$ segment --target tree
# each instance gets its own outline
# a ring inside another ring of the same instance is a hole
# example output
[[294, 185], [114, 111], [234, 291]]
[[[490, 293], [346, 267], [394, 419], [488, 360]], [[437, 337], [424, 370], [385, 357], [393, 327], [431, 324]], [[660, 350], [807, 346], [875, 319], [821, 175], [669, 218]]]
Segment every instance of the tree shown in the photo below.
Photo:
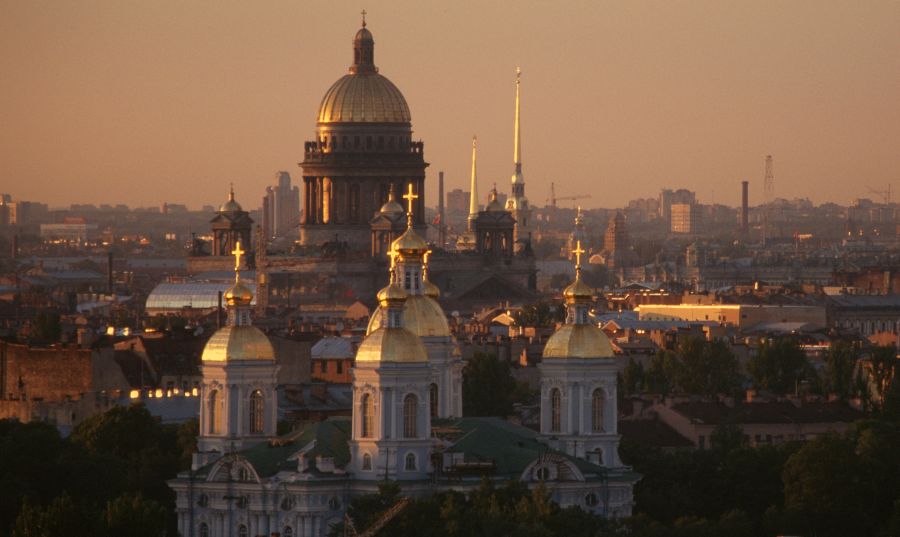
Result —
[[666, 370], [666, 363], [675, 359], [670, 351], [660, 350], [651, 358], [648, 367], [644, 376], [644, 391], [650, 393], [666, 395], [670, 392], [672, 385]]
[[693, 394], [712, 396], [722, 393], [733, 393], [740, 385], [737, 373], [737, 359], [725, 342], [717, 339], [710, 341], [697, 337], [690, 337], [680, 343], [672, 361], [666, 361], [666, 373], [682, 391]]
[[516, 326], [525, 327], [540, 327], [545, 328], [554, 326], [556, 322], [562, 322], [565, 318], [565, 308], [560, 305], [552, 305], [546, 302], [540, 302], [527, 305], [513, 315]]
[[61, 335], [61, 326], [59, 312], [43, 310], [37, 313], [32, 323], [31, 339], [36, 342], [45, 344], [59, 342]]
[[623, 395], [632, 395], [641, 393], [643, 391], [645, 379], [645, 374], [643, 366], [632, 358], [630, 356], [622, 374], [622, 379]]
[[843, 340], [839, 340], [832, 343], [826, 358], [825, 364], [824, 389], [826, 393], [838, 395], [841, 399], [845, 399], [850, 393], [855, 371], [857, 354], [851, 343]]
[[106, 534], [110, 537], [125, 535], [132, 537], [160, 537], [166, 533], [166, 521], [168, 514], [162, 505], [154, 501], [143, 498], [141, 494], [127, 493], [107, 503], [104, 518]]
[[883, 408], [886, 399], [896, 372], [898, 364], [897, 355], [897, 347], [893, 344], [884, 346], [876, 346], [871, 350], [870, 357], [870, 366], [871, 380], [874, 390], [874, 396], [876, 403], [879, 408]]
[[463, 372], [463, 412], [465, 416], [506, 416], [512, 413], [514, 399], [517, 392], [517, 383], [512, 375], [510, 366], [507, 361], [498, 359], [496, 356], [483, 353], [476, 353], [468, 362]]
[[781, 337], [773, 340], [767, 341], [760, 346], [756, 354], [749, 359], [747, 366], [748, 371], [756, 387], [779, 394], [794, 393], [799, 383], [804, 377], [809, 368], [809, 364], [805, 354], [794, 339]]
[[806, 443], [788, 459], [783, 472], [785, 507], [798, 513], [806, 526], [807, 531], [821, 536], [866, 535], [860, 502], [864, 500], [859, 486], [860, 466], [852, 442], [843, 437], [832, 434], [817, 438]]

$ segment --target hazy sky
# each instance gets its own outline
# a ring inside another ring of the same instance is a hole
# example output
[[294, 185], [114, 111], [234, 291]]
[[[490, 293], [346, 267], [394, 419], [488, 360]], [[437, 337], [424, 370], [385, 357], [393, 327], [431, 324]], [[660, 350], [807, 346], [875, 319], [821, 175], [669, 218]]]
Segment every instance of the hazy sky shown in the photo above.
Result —
[[739, 203], [739, 181], [751, 180], [751, 204], [761, 198], [765, 154], [775, 155], [776, 195], [845, 203], [857, 197], [875, 197], [867, 188], [900, 187], [900, 2], [892, 1], [537, 1], [382, 1], [0, 0], [0, 192], [57, 206], [78, 202], [154, 205], [166, 201], [196, 206], [221, 203], [232, 180], [245, 208], [257, 208], [264, 188], [282, 168], [298, 179], [304, 141], [313, 138], [318, 103], [330, 84], [347, 72], [363, 6], [376, 42], [376, 65], [406, 94], [416, 136], [424, 140], [428, 172], [428, 205], [436, 205], [437, 170], [445, 170], [447, 189], [468, 186], [471, 135], [478, 134], [481, 193], [494, 183], [507, 192], [511, 173], [515, 66], [523, 69], [523, 149], [526, 192], [534, 205], [544, 205], [552, 180], [559, 195], [592, 193], [583, 205], [613, 207], [637, 197], [656, 196], [661, 187], [694, 188], [702, 202]]

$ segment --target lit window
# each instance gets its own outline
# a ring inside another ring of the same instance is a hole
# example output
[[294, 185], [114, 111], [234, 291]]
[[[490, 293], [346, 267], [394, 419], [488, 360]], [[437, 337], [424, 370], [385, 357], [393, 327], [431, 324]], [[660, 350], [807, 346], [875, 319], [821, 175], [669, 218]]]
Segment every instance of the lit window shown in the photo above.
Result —
[[361, 430], [361, 437], [368, 438], [373, 435], [374, 413], [373, 403], [369, 394], [363, 394], [361, 401], [361, 413], [362, 417]]
[[223, 430], [224, 412], [224, 397], [220, 395], [218, 390], [211, 390], [208, 400], [208, 410], [209, 416], [208, 425], [210, 434], [222, 434]]

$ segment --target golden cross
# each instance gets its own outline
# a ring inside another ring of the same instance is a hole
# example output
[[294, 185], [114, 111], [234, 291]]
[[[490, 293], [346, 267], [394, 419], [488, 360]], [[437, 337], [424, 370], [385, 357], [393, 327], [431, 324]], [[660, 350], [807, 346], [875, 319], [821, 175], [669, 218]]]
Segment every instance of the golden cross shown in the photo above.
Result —
[[581, 254], [585, 253], [585, 249], [584, 251], [581, 247], [580, 239], [576, 244], [576, 248], [572, 252], [576, 257], [576, 268], [580, 268], [581, 264]]
[[367, 12], [364, 8], [361, 12], [362, 18], [362, 26], [365, 27], [366, 27], [366, 20], [365, 18], [367, 14]]
[[240, 241], [237, 241], [235, 249], [230, 253], [235, 256], [235, 271], [238, 271], [240, 268], [240, 260], [242, 255], [247, 252], [241, 250]]
[[390, 248], [387, 254], [387, 255], [390, 259], [390, 268], [392, 272], [396, 267], [396, 259], [400, 254], [394, 248]]
[[408, 212], [411, 217], [413, 210], [413, 204], [414, 200], [418, 199], [419, 196], [414, 194], [414, 188], [411, 182], [408, 185], [408, 193], [402, 196], [402, 197], [408, 201]]

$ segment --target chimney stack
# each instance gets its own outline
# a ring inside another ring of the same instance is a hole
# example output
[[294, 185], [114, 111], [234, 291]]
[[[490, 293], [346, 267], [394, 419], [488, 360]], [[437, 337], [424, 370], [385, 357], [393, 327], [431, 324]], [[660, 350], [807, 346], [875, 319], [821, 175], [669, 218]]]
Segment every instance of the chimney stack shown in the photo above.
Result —
[[749, 182], [745, 180], [746, 181], [742, 181], [742, 200], [740, 218], [740, 232], [743, 238], [747, 237], [749, 233]]

